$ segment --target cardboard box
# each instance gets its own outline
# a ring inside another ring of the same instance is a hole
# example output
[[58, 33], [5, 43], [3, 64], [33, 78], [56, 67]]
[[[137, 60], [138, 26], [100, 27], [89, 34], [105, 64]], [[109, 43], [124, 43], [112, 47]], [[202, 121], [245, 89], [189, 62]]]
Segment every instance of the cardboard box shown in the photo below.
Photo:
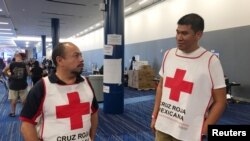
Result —
[[133, 70], [140, 70], [141, 66], [146, 65], [148, 65], [148, 61], [135, 61], [133, 64]]
[[154, 70], [150, 67], [152, 66], [145, 65], [139, 70], [129, 70], [128, 73], [128, 86], [133, 88], [142, 89], [148, 89], [155, 88], [155, 84], [153, 80], [155, 75], [154, 72]]

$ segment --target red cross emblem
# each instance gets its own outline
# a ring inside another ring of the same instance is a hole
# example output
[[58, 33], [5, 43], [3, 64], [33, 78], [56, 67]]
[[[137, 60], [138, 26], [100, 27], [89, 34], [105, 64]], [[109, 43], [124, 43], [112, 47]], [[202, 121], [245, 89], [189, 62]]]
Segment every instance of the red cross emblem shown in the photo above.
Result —
[[165, 86], [166, 87], [170, 88], [171, 89], [169, 98], [172, 100], [177, 101], [179, 101], [180, 96], [180, 92], [185, 92], [189, 94], [191, 94], [193, 88], [193, 84], [194, 83], [183, 80], [186, 72], [186, 70], [177, 69], [175, 73], [175, 74], [174, 78], [168, 77], [166, 77]]
[[71, 128], [71, 130], [78, 129], [83, 127], [82, 116], [82, 115], [89, 114], [90, 112], [90, 103], [88, 102], [84, 103], [80, 103], [80, 98], [78, 92], [74, 92], [72, 93], [68, 93], [67, 95], [69, 102], [69, 104], [67, 105], [56, 106], [56, 117], [59, 118], [70, 118]]

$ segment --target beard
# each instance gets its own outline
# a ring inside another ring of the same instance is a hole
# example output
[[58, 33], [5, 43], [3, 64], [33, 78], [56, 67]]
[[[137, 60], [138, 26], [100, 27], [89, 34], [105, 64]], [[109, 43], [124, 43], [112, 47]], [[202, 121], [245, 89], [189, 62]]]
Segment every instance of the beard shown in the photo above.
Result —
[[71, 74], [74, 74], [76, 76], [80, 76], [82, 74], [83, 68], [77, 68], [73, 70], [72, 69]]

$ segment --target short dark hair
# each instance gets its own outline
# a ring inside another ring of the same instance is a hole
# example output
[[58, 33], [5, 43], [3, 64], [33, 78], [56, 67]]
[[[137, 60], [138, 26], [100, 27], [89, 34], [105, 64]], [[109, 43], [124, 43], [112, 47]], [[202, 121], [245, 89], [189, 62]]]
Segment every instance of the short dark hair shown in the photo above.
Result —
[[66, 42], [62, 42], [64, 43], [60, 43], [53, 49], [52, 54], [52, 60], [55, 66], [57, 66], [56, 58], [59, 56], [64, 57], [65, 53], [64, 54], [66, 44], [68, 43]]
[[189, 13], [191, 14], [188, 14], [179, 19], [180, 20], [176, 23], [179, 25], [191, 25], [191, 29], [195, 32], [202, 31], [203, 33], [204, 27], [204, 22], [203, 18], [199, 15], [194, 13]]
[[39, 67], [39, 62], [37, 61], [34, 62], [34, 67], [37, 67], [35, 68]]

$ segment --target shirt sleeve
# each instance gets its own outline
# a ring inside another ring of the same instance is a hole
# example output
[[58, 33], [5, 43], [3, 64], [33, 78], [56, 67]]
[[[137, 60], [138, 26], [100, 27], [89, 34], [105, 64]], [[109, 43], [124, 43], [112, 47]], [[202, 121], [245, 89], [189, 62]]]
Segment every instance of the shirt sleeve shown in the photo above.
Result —
[[20, 120], [29, 122], [33, 124], [36, 124], [38, 122], [39, 118], [41, 115], [42, 107], [44, 96], [44, 84], [42, 79], [38, 81], [37, 84], [32, 87], [27, 96], [26, 101], [20, 115]]
[[209, 67], [210, 71], [211, 77], [213, 84], [213, 89], [217, 89], [226, 87], [224, 75], [223, 69], [219, 59], [215, 56], [212, 56], [210, 64], [210, 69]]
[[96, 112], [97, 110], [98, 112], [99, 106], [95, 96], [94, 97], [92, 101], [92, 107], [91, 105], [92, 113], [92, 114]]

